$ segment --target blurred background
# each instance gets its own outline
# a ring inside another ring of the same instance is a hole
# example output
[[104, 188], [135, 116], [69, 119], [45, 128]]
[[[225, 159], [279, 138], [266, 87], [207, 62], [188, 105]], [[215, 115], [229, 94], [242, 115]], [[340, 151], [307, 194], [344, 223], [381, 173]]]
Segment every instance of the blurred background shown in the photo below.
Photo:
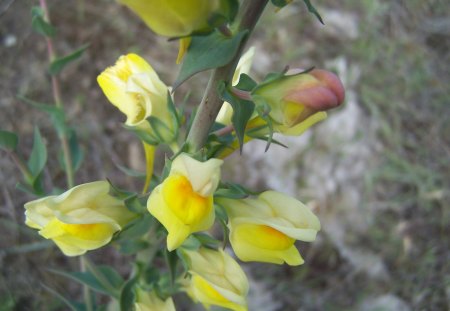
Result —
[[[268, 7], [249, 44], [257, 47], [251, 76], [261, 79], [269, 71], [282, 70], [285, 66], [326, 68], [339, 74], [346, 87], [346, 103], [329, 114], [329, 118], [301, 136], [287, 139], [279, 137], [289, 148], [273, 146], [264, 154], [265, 143], [253, 142], [245, 147], [242, 155], [235, 154], [226, 160], [225, 178], [256, 190], [271, 188], [293, 195], [311, 206], [321, 219], [322, 229], [315, 243], [297, 243], [306, 262], [299, 267], [252, 264], [244, 265], [251, 281], [250, 311], [315, 310], [448, 310], [450, 306], [450, 67], [450, 11], [446, 0], [346, 0], [340, 1], [314, 0], [326, 25], [321, 25], [307, 10], [302, 1], [296, 1], [276, 14], [273, 6]], [[178, 67], [175, 62], [178, 44], [156, 36], [134, 15], [113, 1], [66, 1], [48, 0], [52, 22], [57, 28], [55, 45], [58, 55], [65, 55], [86, 43], [90, 44], [83, 57], [63, 71], [60, 77], [64, 104], [70, 124], [76, 128], [84, 153], [84, 161], [76, 177], [77, 183], [109, 178], [115, 184], [130, 189], [140, 189], [141, 182], [125, 175], [117, 168], [117, 164], [142, 170], [144, 162], [139, 140], [121, 127], [125, 117], [108, 103], [96, 82], [97, 75], [124, 53], [136, 52], [148, 60], [166, 84], [170, 85], [176, 78]], [[39, 126], [49, 149], [49, 169], [44, 172], [46, 189], [65, 187], [64, 177], [57, 162], [59, 143], [47, 116], [19, 100], [17, 96], [22, 95], [42, 103], [52, 103], [51, 84], [47, 69], [47, 51], [44, 38], [31, 30], [31, 8], [39, 1], [23, 0], [1, 0], [0, 5], [0, 128], [19, 133], [19, 151], [27, 156], [31, 151], [34, 126]], [[50, 243], [39, 238], [36, 232], [24, 226], [23, 204], [34, 198], [14, 188], [21, 175], [7, 154], [0, 150], [0, 310], [66, 310], [41, 284], [49, 286], [68, 296], [76, 297], [82, 293], [79, 286], [48, 272], [48, 267], [77, 271], [79, 261], [65, 257]], [[94, 262], [112, 264], [124, 275], [128, 274], [130, 258], [117, 255], [112, 246], [88, 254]], [[176, 97], [183, 98], [190, 90], [189, 105], [198, 104], [209, 75], [205, 73], [194, 77], [181, 87]], [[181, 296], [177, 299], [180, 310], [194, 310], [184, 306], [186, 298]]]

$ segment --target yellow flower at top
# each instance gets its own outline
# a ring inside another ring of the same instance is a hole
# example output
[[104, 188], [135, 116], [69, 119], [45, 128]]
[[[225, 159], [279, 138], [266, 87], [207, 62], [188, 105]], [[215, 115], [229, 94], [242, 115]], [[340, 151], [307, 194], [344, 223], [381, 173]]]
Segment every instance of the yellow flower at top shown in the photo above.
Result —
[[158, 134], [163, 136], [165, 142], [171, 142], [176, 131], [176, 124], [169, 110], [168, 101], [168, 88], [159, 78], [157, 74], [151, 66], [142, 58], [135, 54], [127, 54], [119, 58], [114, 66], [108, 68], [100, 74], [97, 78], [99, 85], [110, 102], [126, 115], [126, 125], [139, 128], [151, 134], [155, 134], [146, 120], [148, 117], [152, 116], [160, 120], [163, 125], [158, 128]]
[[256, 199], [244, 199], [238, 200], [221, 198], [216, 201], [224, 207], [229, 217], [230, 241], [236, 256], [243, 261], [255, 261], [281, 264], [285, 262], [290, 265], [299, 265], [304, 262], [294, 244], [296, 240], [309, 241], [315, 240], [316, 235], [320, 228], [320, 223], [317, 217], [311, 212], [309, 208], [296, 199], [275, 191], [265, 191]]
[[200, 31], [208, 27], [208, 20], [213, 12], [219, 8], [219, 1], [215, 0], [163, 0], [118, 0], [122, 3], [127, 6], [135, 13], [157, 34], [169, 37], [181, 37], [189, 35], [196, 31]]
[[191, 233], [209, 229], [213, 225], [215, 217], [213, 205], [213, 194], [217, 187], [220, 180], [220, 167], [223, 161], [218, 159], [211, 159], [205, 162], [198, 161], [183, 152], [173, 161], [169, 175], [152, 193], [149, 198], [147, 204], [148, 211], [168, 230], [167, 247], [170, 251], [180, 246]]
[[249, 288], [247, 277], [237, 262], [222, 250], [217, 251], [205, 248], [201, 248], [195, 251], [183, 250], [189, 260], [189, 273], [193, 276], [186, 287], [187, 293], [191, 296], [193, 300], [201, 302], [207, 309], [211, 305], [221, 306], [236, 311], [248, 311], [246, 299]]
[[109, 194], [110, 186], [107, 181], [97, 181], [77, 186], [58, 196], [51, 196], [32, 201], [25, 204], [26, 225], [39, 230], [39, 234], [47, 239], [52, 239], [66, 256], [71, 256], [83, 255], [86, 251], [99, 248], [110, 242], [114, 233], [120, 230], [137, 216], [127, 209], [122, 201]]

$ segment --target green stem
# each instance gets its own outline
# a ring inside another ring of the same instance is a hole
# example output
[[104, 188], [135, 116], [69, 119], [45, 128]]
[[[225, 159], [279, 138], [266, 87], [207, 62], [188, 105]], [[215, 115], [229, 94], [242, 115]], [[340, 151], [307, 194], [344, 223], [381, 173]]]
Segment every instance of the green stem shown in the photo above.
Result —
[[242, 41], [237, 53], [231, 61], [227, 65], [215, 69], [212, 73], [206, 90], [196, 115], [194, 119], [193, 124], [187, 138], [191, 151], [195, 152], [200, 150], [205, 144], [212, 126], [223, 103], [219, 96], [217, 89], [218, 85], [223, 81], [230, 82], [246, 43], [259, 18], [268, 2], [268, 0], [246, 0], [242, 6], [242, 13], [239, 24], [238, 30], [248, 30], [249, 34]]
[[[94, 311], [93, 303], [92, 298], [92, 294], [88, 286], [87, 285], [83, 285], [83, 296], [86, 308], [87, 311]], [[86, 259], [83, 255], [79, 257], [79, 261], [80, 267], [81, 272], [85, 272], [87, 271], [86, 264]]]
[[18, 154], [13, 151], [8, 152], [11, 158], [19, 169], [24, 177], [25, 181], [29, 181], [33, 179], [33, 176], [29, 169], [23, 160]]
[[[59, 137], [61, 141], [66, 171], [66, 180], [68, 189], [74, 187], [74, 174], [72, 166], [72, 161], [68, 139], [67, 134], [65, 133]], [[63, 109], [63, 105], [61, 97], [60, 86], [59, 80], [57, 75], [51, 75], [52, 87], [52, 91], [55, 104], [58, 108]], [[55, 60], [57, 56], [54, 48], [53, 41], [50, 37], [46, 36], [47, 47], [48, 51], [48, 55], [50, 63]], [[46, 22], [50, 24], [49, 10], [47, 5], [46, 0], [40, 0], [40, 5], [44, 13], [44, 18]]]

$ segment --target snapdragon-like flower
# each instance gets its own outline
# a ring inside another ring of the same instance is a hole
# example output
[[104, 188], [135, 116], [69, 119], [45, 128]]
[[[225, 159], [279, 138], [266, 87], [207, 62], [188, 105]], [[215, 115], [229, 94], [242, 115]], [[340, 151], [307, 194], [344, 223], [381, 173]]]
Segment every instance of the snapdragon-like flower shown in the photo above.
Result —
[[148, 292], [145, 291], [140, 288], [137, 288], [136, 295], [136, 300], [134, 305], [136, 311], [176, 311], [175, 306], [172, 298], [170, 297], [164, 300], [158, 297], [154, 291]]
[[[142, 58], [135, 54], [127, 54], [119, 58], [114, 66], [108, 68], [97, 77], [97, 80], [104, 93], [110, 102], [126, 115], [127, 118], [125, 124], [131, 127], [135, 127], [142, 131], [144, 131], [156, 141], [161, 140], [168, 143], [172, 141], [177, 130], [177, 125], [173, 115], [169, 109], [168, 96], [168, 88], [160, 79], [151, 66]], [[158, 120], [152, 128], [147, 120], [150, 116]]]
[[289, 71], [288, 75], [267, 83], [262, 84], [252, 91], [252, 97], [256, 105], [268, 105], [270, 109], [269, 115], [273, 122], [274, 130], [285, 135], [299, 135], [315, 123], [326, 118], [326, 110], [337, 107], [343, 102], [345, 95], [344, 87], [338, 77], [333, 73], [325, 70], [315, 69], [306, 73], [298, 73], [302, 70], [297, 69]]
[[189, 272], [192, 277], [186, 289], [187, 293], [192, 297], [192, 299], [201, 303], [207, 308], [211, 305], [219, 306], [236, 311], [247, 311], [247, 306], [246, 297], [248, 293], [249, 287], [247, 278], [242, 269], [236, 261], [222, 250], [217, 251], [205, 248], [201, 248], [195, 251], [183, 250], [189, 259]]
[[281, 264], [285, 262], [290, 265], [301, 265], [304, 261], [294, 244], [296, 240], [313, 241], [320, 228], [320, 223], [317, 217], [311, 212], [309, 208], [296, 199], [275, 191], [265, 191], [256, 199], [244, 199], [238, 200], [221, 198], [217, 200], [225, 209], [229, 217], [230, 241], [236, 256], [243, 261], [255, 261]]
[[114, 233], [120, 230], [136, 216], [127, 209], [122, 201], [109, 194], [110, 186], [107, 181], [97, 181], [77, 186], [58, 196], [51, 196], [32, 201], [25, 204], [26, 225], [39, 230], [39, 234], [47, 239], [52, 239], [65, 255], [70, 256], [83, 255], [86, 251], [99, 248], [110, 242]]
[[223, 161], [218, 159], [211, 159], [205, 162], [201, 162], [190, 157], [189, 155], [182, 153], [173, 161], [169, 175], [152, 193], [149, 198], [147, 205], [149, 212], [168, 230], [167, 247], [170, 251], [180, 246], [191, 233], [209, 229], [213, 225], [215, 217], [213, 205], [213, 194], [217, 187], [220, 180], [220, 167]]

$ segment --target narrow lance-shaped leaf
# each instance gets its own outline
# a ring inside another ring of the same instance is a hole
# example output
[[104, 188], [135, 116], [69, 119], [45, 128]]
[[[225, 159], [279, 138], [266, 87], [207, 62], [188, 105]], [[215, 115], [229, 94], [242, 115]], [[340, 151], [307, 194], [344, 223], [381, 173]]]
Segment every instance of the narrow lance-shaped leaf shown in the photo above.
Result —
[[73, 52], [65, 56], [58, 58], [51, 63], [49, 67], [49, 71], [51, 75], [55, 75], [59, 73], [63, 70], [65, 66], [81, 57], [86, 49], [88, 48], [89, 44], [86, 44], [81, 47]]
[[253, 102], [239, 98], [230, 93], [226, 86], [225, 81], [218, 86], [219, 90], [218, 91], [221, 97], [221, 99], [230, 103], [233, 109], [232, 123], [237, 137], [238, 138], [241, 152], [242, 152], [242, 147], [244, 143], [245, 130], [248, 122], [253, 113], [255, 106]]
[[315, 7], [311, 4], [310, 0], [303, 0], [307, 7], [309, 12], [315, 15], [320, 22], [320, 23], [324, 24], [322, 18]]
[[32, 29], [38, 33], [45, 36], [49, 37], [53, 37], [56, 33], [56, 29], [44, 19], [44, 15], [43, 10], [39, 7], [33, 7], [31, 11], [32, 17]]
[[54, 105], [45, 104], [34, 101], [21, 95], [16, 96], [21, 100], [35, 108], [46, 113], [48, 113], [52, 121], [52, 123], [59, 137], [65, 136], [68, 130], [66, 124], [65, 118], [65, 114], [63, 109]]
[[0, 130], [0, 148], [9, 151], [15, 151], [18, 143], [18, 137], [15, 133], [3, 130]]
[[49, 271], [59, 275], [63, 276], [87, 286], [93, 290], [102, 293], [109, 295], [118, 299], [120, 295], [120, 288], [124, 282], [120, 276], [115, 270], [110, 267], [106, 266], [99, 266], [95, 267], [96, 273], [92, 273], [92, 271], [82, 272], [66, 272], [66, 271], [50, 269]]
[[47, 159], [47, 150], [39, 130], [36, 126], [34, 133], [34, 141], [32, 151], [28, 161], [28, 167], [32, 175], [36, 178], [42, 171], [46, 163]]
[[185, 56], [181, 69], [176, 81], [173, 86], [173, 89], [175, 89], [190, 77], [199, 72], [223, 66], [229, 63], [236, 54], [241, 42], [247, 34], [248, 30], [244, 30], [231, 37], [226, 36], [217, 31], [207, 36], [195, 36], [193, 37], [187, 53]]

